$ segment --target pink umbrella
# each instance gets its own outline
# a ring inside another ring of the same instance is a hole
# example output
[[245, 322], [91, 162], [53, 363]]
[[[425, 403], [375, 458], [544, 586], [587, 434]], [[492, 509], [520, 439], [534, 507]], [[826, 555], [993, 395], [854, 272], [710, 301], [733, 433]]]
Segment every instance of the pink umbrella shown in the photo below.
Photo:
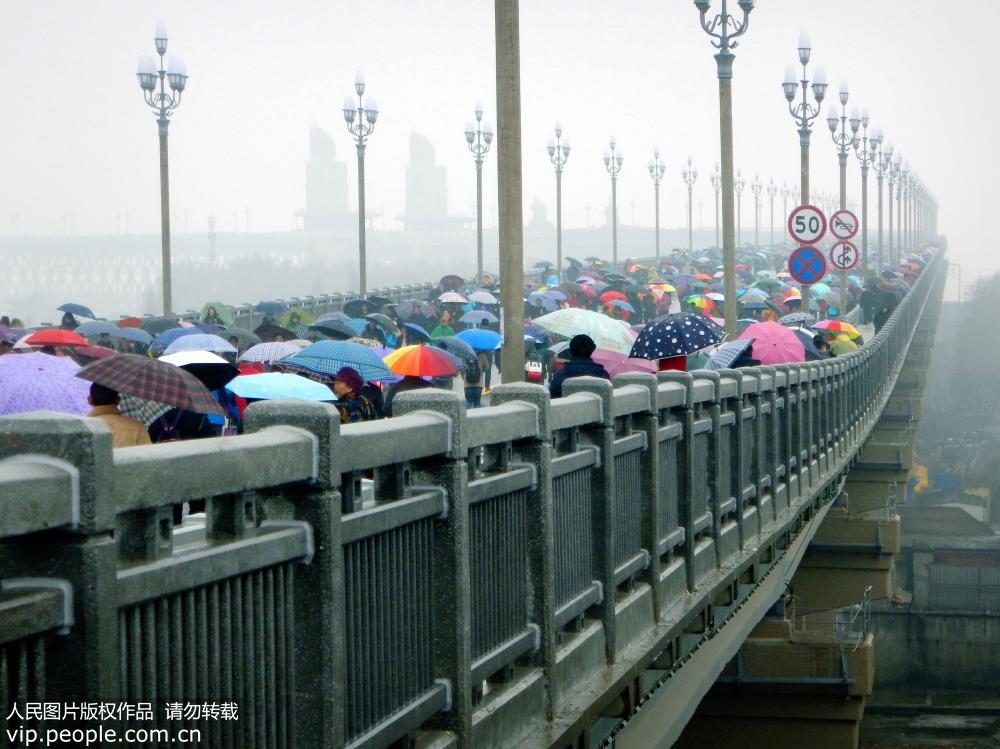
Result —
[[767, 321], [753, 324], [748, 326], [739, 337], [743, 339], [753, 340], [752, 357], [766, 365], [805, 361], [805, 351], [801, 339], [790, 329], [775, 322]]
[[592, 359], [603, 366], [608, 372], [612, 378], [623, 372], [642, 372], [655, 374], [657, 370], [655, 362], [649, 360], [629, 358], [622, 354], [604, 349], [596, 349], [592, 355]]

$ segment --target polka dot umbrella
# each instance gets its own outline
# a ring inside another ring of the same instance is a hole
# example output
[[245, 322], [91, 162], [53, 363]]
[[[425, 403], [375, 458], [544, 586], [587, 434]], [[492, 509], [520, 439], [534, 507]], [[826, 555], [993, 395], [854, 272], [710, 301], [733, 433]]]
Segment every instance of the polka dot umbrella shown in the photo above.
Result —
[[628, 357], [654, 360], [685, 355], [723, 341], [725, 337], [725, 330], [710, 319], [701, 314], [675, 313], [661, 318], [648, 325], [641, 331]]

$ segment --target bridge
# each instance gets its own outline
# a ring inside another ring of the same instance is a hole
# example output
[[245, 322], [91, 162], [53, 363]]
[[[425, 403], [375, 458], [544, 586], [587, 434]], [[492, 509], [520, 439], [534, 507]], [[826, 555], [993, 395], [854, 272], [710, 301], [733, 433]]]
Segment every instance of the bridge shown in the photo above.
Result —
[[[5, 718], [34, 704], [150, 705], [152, 712], [31, 710], [0, 741], [12, 744], [68, 727], [165, 730], [156, 741], [180, 743], [179, 730], [198, 730], [203, 745], [242, 747], [383, 747], [388, 745], [550, 747], [707, 745], [739, 735], [742, 745], [786, 746], [810, 736], [817, 746], [849, 746], [871, 685], [872, 640], [859, 599], [891, 596], [892, 554], [898, 547], [898, 519], [889, 506], [909, 472], [927, 361], [948, 266], [938, 251], [883, 329], [860, 350], [832, 360], [749, 369], [619, 376], [613, 384], [587, 377], [566, 381], [566, 397], [551, 402], [544, 387], [515, 383], [494, 387], [491, 407], [469, 411], [454, 393], [427, 389], [398, 396], [394, 419], [342, 426], [331, 406], [294, 401], [260, 402], [248, 408], [246, 435], [114, 451], [107, 428], [98, 421], [43, 412], [0, 419], [0, 707]], [[183, 505], [205, 499], [205, 514], [185, 514]]]

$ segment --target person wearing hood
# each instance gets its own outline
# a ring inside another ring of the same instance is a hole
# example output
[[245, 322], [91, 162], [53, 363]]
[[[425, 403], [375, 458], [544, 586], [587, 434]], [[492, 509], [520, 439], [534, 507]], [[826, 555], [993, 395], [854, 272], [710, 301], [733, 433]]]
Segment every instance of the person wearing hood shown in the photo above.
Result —
[[333, 376], [332, 389], [338, 399], [335, 405], [340, 413], [342, 424], [371, 420], [379, 418], [371, 400], [362, 393], [365, 384], [361, 375], [354, 369], [350, 367], [343, 367]]
[[591, 357], [596, 348], [595, 342], [588, 335], [580, 334], [572, 338], [569, 345], [570, 358], [566, 363], [552, 378], [549, 388], [551, 397], [556, 398], [561, 397], [563, 384], [567, 378], [585, 376], [591, 376], [611, 380], [610, 375], [602, 365], [594, 361]]

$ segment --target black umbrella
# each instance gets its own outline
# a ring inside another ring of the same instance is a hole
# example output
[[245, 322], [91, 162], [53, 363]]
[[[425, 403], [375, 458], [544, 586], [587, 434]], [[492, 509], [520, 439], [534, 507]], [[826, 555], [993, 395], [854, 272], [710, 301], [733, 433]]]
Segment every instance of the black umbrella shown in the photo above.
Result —
[[167, 330], [174, 328], [178, 326], [178, 319], [175, 317], [148, 317], [143, 319], [139, 327], [143, 330], [154, 336]]
[[384, 330], [393, 334], [398, 333], [398, 327], [395, 321], [386, 315], [381, 313], [374, 313], [366, 315], [366, 319], [374, 322]]
[[685, 355], [723, 341], [726, 335], [725, 330], [703, 314], [677, 313], [662, 317], [645, 327], [640, 333], [628, 357], [654, 360]]
[[297, 335], [295, 332], [281, 326], [275, 325], [261, 325], [253, 331], [261, 340], [266, 342], [273, 341], [280, 336], [286, 341], [296, 339]]
[[217, 335], [228, 340], [231, 337], [237, 337], [240, 347], [248, 347], [261, 341], [260, 337], [248, 330], [240, 327], [231, 326]]
[[313, 330], [335, 340], [347, 340], [357, 335], [356, 331], [342, 323], [330, 320], [320, 324], [314, 324], [309, 326], [310, 330]]

